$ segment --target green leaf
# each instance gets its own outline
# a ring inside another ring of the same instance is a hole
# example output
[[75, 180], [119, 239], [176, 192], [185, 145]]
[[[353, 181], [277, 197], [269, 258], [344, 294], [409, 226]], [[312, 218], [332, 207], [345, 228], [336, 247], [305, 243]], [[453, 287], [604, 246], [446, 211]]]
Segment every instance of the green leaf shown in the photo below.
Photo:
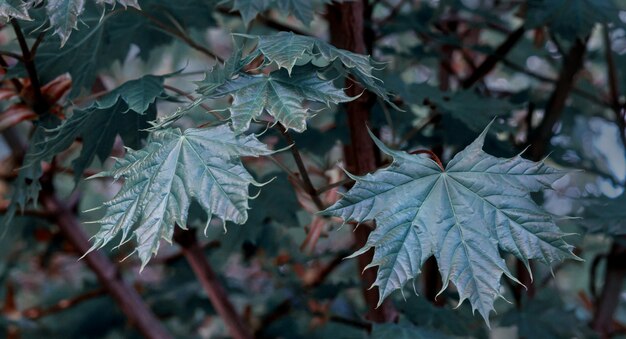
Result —
[[25, 2], [21, 0], [0, 0], [0, 22], [6, 23], [12, 18], [24, 20], [31, 20], [31, 19], [28, 13], [28, 10], [32, 4], [32, 1]]
[[581, 214], [582, 218], [577, 221], [590, 233], [601, 233], [613, 236], [622, 236], [626, 234], [626, 193], [614, 198], [609, 198], [605, 196], [594, 198], [588, 198], [581, 201], [584, 208]]
[[148, 107], [153, 104], [156, 100], [164, 95], [163, 90], [163, 83], [165, 76], [146, 75], [138, 79], [128, 81], [108, 93], [97, 100], [94, 106], [101, 109], [108, 108], [116, 104], [121, 98], [127, 105], [130, 110], [141, 113], [147, 111]]
[[46, 9], [51, 25], [53, 28], [53, 34], [57, 34], [61, 40], [61, 46], [65, 45], [71, 34], [72, 30], [77, 29], [78, 17], [83, 13], [85, 6], [85, 0], [48, 0], [46, 3]]
[[117, 2], [118, 3], [126, 8], [128, 6], [140, 9], [139, 5], [138, 0], [96, 0], [96, 3], [102, 5], [107, 4], [113, 6], [115, 6]]
[[231, 7], [232, 11], [238, 11], [242, 17], [243, 21], [246, 26], [253, 20], [255, 19], [258, 14], [266, 10], [271, 6], [272, 0], [228, 0], [220, 2], [223, 4], [233, 2]]
[[[50, 21], [50, 24], [53, 28], [53, 34], [57, 34], [61, 40], [61, 47], [63, 47], [69, 38], [73, 30], [77, 30], [79, 18], [85, 10], [85, 0], [48, 0], [46, 3], [46, 11]], [[96, 0], [96, 3], [101, 5], [108, 4], [113, 6], [118, 2], [125, 7], [130, 6], [139, 9], [139, 6], [136, 0]]]
[[342, 89], [335, 87], [332, 80], [324, 79], [315, 67], [304, 66], [294, 69], [290, 74], [284, 70], [279, 70], [268, 74], [251, 75], [243, 73], [230, 79], [223, 85], [211, 90], [198, 89], [205, 98], [216, 98], [228, 95], [233, 96], [233, 102], [229, 109], [234, 130], [239, 133], [248, 129], [251, 121], [261, 116], [263, 112], [267, 112], [288, 129], [303, 132], [306, 128], [306, 120], [309, 116], [311, 109], [304, 101], [320, 103], [330, 107], [331, 102], [335, 104], [349, 101], [353, 99], [347, 96]]
[[[76, 97], [82, 90], [91, 88], [100, 71], [107, 68], [116, 61], [122, 61], [126, 58], [131, 45], [137, 45], [140, 51], [139, 56], [145, 59], [149, 56], [152, 49], [172, 41], [173, 37], [165, 33], [137, 11], [125, 10], [111, 11], [103, 15], [102, 8], [88, 1], [80, 18], [81, 25], [85, 26], [71, 34], [64, 45], [60, 47], [60, 38], [45, 39], [38, 48], [35, 60], [42, 83], [47, 83], [62, 74], [69, 73], [72, 78], [72, 90], [69, 96]], [[164, 22], [169, 22], [172, 18], [184, 23], [189, 28], [203, 28], [212, 24], [213, 1], [191, 0], [183, 2], [165, 2], [158, 0], [143, 0], [141, 3], [142, 11]], [[25, 31], [33, 31], [45, 23], [46, 14], [40, 10], [33, 10], [31, 14], [37, 19], [25, 27]], [[26, 76], [25, 70], [20, 66], [12, 68], [10, 76]]]
[[524, 300], [521, 308], [512, 308], [502, 315], [502, 319], [500, 323], [503, 326], [516, 326], [518, 331], [518, 338], [548, 339], [555, 338], [592, 338], [596, 337], [596, 333], [587, 326], [586, 321], [579, 316], [577, 310], [569, 305], [566, 306], [560, 297], [558, 291], [550, 288], [540, 290], [540, 294], [531, 299]]
[[310, 0], [225, 0], [220, 2], [220, 4], [230, 5], [231, 11], [237, 11], [241, 16], [245, 26], [247, 26], [256, 18], [258, 14], [271, 9], [277, 9], [284, 14], [293, 14], [296, 18], [306, 25], [308, 25], [313, 21], [315, 12], [314, 6], [317, 4], [326, 4], [332, 2], [329, 0], [320, 0], [316, 1]]
[[140, 147], [140, 140], [148, 134], [144, 131], [151, 126], [147, 123], [156, 118], [156, 111], [155, 100], [163, 94], [163, 76], [148, 75], [139, 79], [128, 81], [105, 95], [85, 110], [76, 110], [72, 116], [60, 126], [50, 131], [44, 140], [38, 143], [38, 151], [33, 154], [29, 162], [25, 162], [26, 166], [31, 166], [42, 161], [49, 161], [52, 157], [70, 147], [76, 138], [82, 138], [82, 149], [80, 155], [73, 163], [76, 181], [80, 180], [85, 170], [91, 163], [96, 156], [103, 161], [110, 155], [116, 136], [120, 135], [127, 147]]
[[374, 219], [378, 225], [370, 235], [365, 246], [352, 255], [361, 255], [371, 248], [375, 249], [373, 260], [369, 267], [378, 266], [377, 278], [374, 285], [379, 287], [381, 301], [393, 291], [402, 288], [408, 281], [417, 277], [421, 266], [428, 257], [434, 255], [437, 260], [445, 289], [450, 282], [455, 283], [461, 302], [468, 298], [473, 309], [478, 311], [487, 322], [496, 297], [500, 296], [500, 278], [503, 273], [514, 280], [498, 250], [512, 253], [527, 265], [530, 258], [547, 264], [567, 258], [576, 258], [551, 216], [534, 203], [529, 193], [547, 188], [566, 174], [542, 163], [531, 162], [519, 156], [508, 159], [496, 158], [482, 151], [487, 128], [475, 141], [452, 159], [445, 170], [425, 156], [390, 150], [377, 139], [375, 141], [381, 150], [395, 159], [389, 167], [362, 177], [354, 177], [357, 183], [343, 198], [326, 210], [325, 214], [359, 222]]
[[420, 84], [398, 85], [391, 87], [396, 91], [409, 103], [417, 105], [426, 105], [435, 111], [460, 122], [471, 131], [478, 132], [482, 131], [483, 127], [496, 117], [507, 117], [516, 106], [508, 100], [497, 98], [481, 96], [473, 90], [462, 90], [454, 92], [446, 92], [427, 84], [422, 83]]
[[171, 242], [175, 224], [186, 228], [188, 211], [191, 201], [195, 200], [209, 216], [213, 215], [222, 220], [242, 224], [248, 219], [248, 188], [250, 184], [259, 185], [243, 166], [239, 157], [265, 155], [273, 153], [253, 136], [236, 136], [227, 124], [207, 129], [187, 129], [184, 133], [177, 129], [158, 130], [151, 135], [148, 145], [140, 150], [130, 150], [123, 159], [120, 159], [112, 171], [102, 173], [98, 176], [111, 176], [115, 179], [124, 178], [124, 186], [113, 199], [104, 204], [107, 208], [105, 216], [97, 222], [101, 224], [100, 231], [95, 235], [92, 250], [102, 247], [112, 240], [118, 233], [122, 233], [121, 244], [128, 240], [129, 234], [132, 230], [138, 243], [136, 250], [144, 266], [158, 250], [160, 238]]
[[285, 68], [289, 73], [298, 62], [307, 61], [313, 58], [320, 58], [329, 63], [338, 62], [342, 65], [344, 70], [355, 77], [366, 89], [374, 93], [385, 100], [389, 102], [389, 95], [383, 86], [382, 81], [374, 76], [374, 66], [379, 66], [368, 56], [355, 53], [345, 50], [337, 48], [328, 43], [312, 37], [297, 35], [290, 32], [280, 32], [274, 35], [258, 36], [246, 36], [252, 38], [258, 38], [257, 50], [265, 57], [268, 62], [274, 62], [280, 68]]
[[17, 211], [19, 210], [23, 211], [28, 204], [32, 203], [37, 204], [39, 193], [41, 189], [41, 184], [39, 180], [43, 174], [43, 170], [41, 164], [37, 155], [43, 147], [47, 129], [56, 127], [60, 122], [56, 117], [49, 115], [40, 120], [35, 128], [34, 132], [30, 139], [29, 147], [24, 157], [24, 164], [33, 164], [29, 166], [24, 166], [20, 169], [14, 185], [10, 204], [2, 221], [3, 226], [10, 226]]
[[313, 1], [309, 0], [277, 0], [277, 6], [281, 12], [286, 13], [291, 13], [299, 20], [308, 26], [313, 20], [315, 11], [313, 7]]
[[544, 25], [548, 25], [550, 29], [558, 35], [571, 41], [577, 38], [584, 38], [589, 34], [596, 23], [621, 22], [618, 16], [620, 9], [612, 0], [529, 0], [527, 4], [526, 20], [525, 25], [530, 28], [534, 28]]

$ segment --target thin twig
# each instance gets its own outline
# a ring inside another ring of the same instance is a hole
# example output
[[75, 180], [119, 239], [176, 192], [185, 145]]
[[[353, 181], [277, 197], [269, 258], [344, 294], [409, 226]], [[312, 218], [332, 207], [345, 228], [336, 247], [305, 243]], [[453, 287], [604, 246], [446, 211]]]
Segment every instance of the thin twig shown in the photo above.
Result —
[[33, 110], [39, 115], [46, 113], [48, 109], [48, 105], [43, 96], [38, 76], [36, 67], [25, 37], [17, 20], [15, 19], [11, 19], [11, 23], [13, 27], [19, 44], [21, 49], [24, 65], [29, 76], [34, 93], [34, 98], [35, 100]]
[[[378, 26], [383, 26], [388, 23], [392, 21], [400, 12], [403, 6], [406, 4], [407, 0], [400, 0], [396, 5], [391, 7], [390, 9], [390, 13], [383, 19], [379, 21], [375, 22]], [[383, 2], [384, 5], [389, 6], [388, 2]]]
[[477, 68], [469, 77], [462, 81], [462, 88], [469, 88], [489, 73], [495, 67], [498, 62], [504, 58], [523, 36], [525, 31], [524, 25], [514, 31], [506, 38], [502, 44], [497, 47], [493, 54], [490, 54]]
[[[176, 93], [187, 98], [188, 99], [193, 103], [196, 99], [194, 96], [184, 91], [173, 86], [164, 84], [163, 87], [166, 89]], [[217, 119], [219, 120], [223, 120], [226, 118], [223, 116], [218, 112], [212, 109], [207, 105], [203, 103], [200, 103], [200, 107], [201, 107], [211, 114]]]
[[24, 317], [31, 319], [39, 319], [43, 317], [64, 311], [86, 301], [105, 295], [107, 291], [103, 287], [95, 290], [91, 291], [72, 298], [63, 299], [51, 306], [47, 307], [33, 307], [25, 310], [21, 312]]
[[44, 30], [39, 33], [34, 43], [31, 47], [30, 52], [31, 57], [34, 57], [36, 54], [37, 50], [44, 38], [46, 33], [46, 31]]
[[315, 188], [313, 185], [301, 155], [296, 145], [294, 140], [286, 128], [280, 124], [276, 124], [278, 129], [284, 137], [290, 146], [290, 150], [297, 166], [303, 183], [305, 191], [307, 192], [316, 206], [320, 211], [324, 210], [325, 208], [324, 204], [319, 197]]
[[144, 11], [137, 9], [133, 7], [128, 7], [137, 13], [146, 18], [159, 28], [165, 32], [179, 39], [184, 42], [192, 48], [197, 50], [202, 53], [220, 62], [224, 62], [224, 59], [212, 51], [201, 45], [195, 42], [186, 32], [177, 30], [169, 26], [162, 22], [157, 18], [149, 14]]

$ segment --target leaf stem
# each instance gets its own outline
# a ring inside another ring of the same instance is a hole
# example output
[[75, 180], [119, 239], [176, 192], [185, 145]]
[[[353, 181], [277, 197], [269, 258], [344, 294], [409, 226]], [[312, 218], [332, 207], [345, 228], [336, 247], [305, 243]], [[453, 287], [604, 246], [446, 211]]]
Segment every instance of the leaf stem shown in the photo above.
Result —
[[435, 161], [442, 171], [445, 171], [444, 167], [440, 159], [437, 155], [437, 154], [430, 150], [426, 150], [425, 149], [421, 150], [416, 150], [409, 153], [412, 154], [425, 154], [429, 155], [432, 160]]

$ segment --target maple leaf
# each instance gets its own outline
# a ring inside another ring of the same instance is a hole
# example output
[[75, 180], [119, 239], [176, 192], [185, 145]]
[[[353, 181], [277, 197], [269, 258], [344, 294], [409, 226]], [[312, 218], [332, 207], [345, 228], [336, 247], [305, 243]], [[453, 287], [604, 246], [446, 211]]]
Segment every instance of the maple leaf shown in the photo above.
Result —
[[55, 155], [70, 147], [76, 138], [81, 137], [83, 146], [80, 155], [73, 163], [76, 182], [80, 180], [84, 171], [91, 163], [96, 156], [103, 162], [110, 154], [116, 136], [120, 135], [127, 147], [139, 147], [141, 139], [147, 135], [145, 131], [149, 126], [148, 122], [156, 118], [155, 100], [163, 95], [163, 80], [165, 76], [146, 75], [144, 77], [126, 82], [97, 100], [90, 106], [85, 109], [75, 110], [72, 116], [62, 124], [46, 133], [44, 140], [38, 142], [35, 152], [31, 152], [27, 166], [32, 166], [42, 161], [48, 161]]
[[6, 23], [12, 18], [24, 20], [31, 20], [27, 10], [32, 6], [32, 1], [12, 0], [0, 0], [0, 21]]
[[431, 256], [436, 256], [443, 282], [442, 292], [451, 281], [457, 287], [461, 303], [468, 298], [474, 310], [478, 310], [487, 323], [495, 298], [500, 296], [500, 280], [502, 273], [515, 280], [498, 251], [502, 250], [513, 254], [528, 266], [528, 260], [533, 259], [549, 264], [567, 258], [576, 258], [553, 219], [532, 200], [530, 193], [551, 187], [551, 183], [567, 174], [541, 163], [535, 163], [518, 156], [508, 159], [493, 157], [482, 150], [488, 126], [475, 141], [451, 160], [445, 170], [432, 160], [422, 155], [414, 155], [389, 149], [372, 135], [379, 148], [394, 159], [389, 167], [361, 177], [353, 176], [357, 183], [339, 201], [326, 210], [325, 214], [359, 222], [375, 220], [378, 226], [370, 235], [365, 246], [351, 256], [357, 256], [375, 248], [374, 257], [368, 267], [379, 266], [375, 284], [380, 290], [380, 302], [393, 291], [402, 288], [408, 281], [417, 277], [424, 262]]
[[253, 136], [237, 136], [227, 124], [206, 129], [188, 129], [182, 132], [178, 129], [157, 130], [152, 134], [146, 147], [139, 150], [130, 150], [123, 159], [119, 159], [112, 171], [100, 173], [96, 176], [111, 176], [115, 179], [124, 178], [124, 186], [113, 199], [105, 203], [106, 215], [97, 222], [102, 226], [94, 238], [94, 244], [90, 251], [102, 247], [112, 240], [118, 233], [122, 233], [121, 243], [127, 242], [129, 233], [133, 231], [138, 243], [136, 250], [144, 266], [158, 250], [161, 238], [171, 242], [175, 225], [186, 228], [188, 211], [192, 200], [196, 200], [209, 217], [214, 216], [222, 220], [242, 224], [248, 219], [248, 188], [250, 184], [260, 186], [247, 171], [240, 160], [240, 156], [255, 156], [272, 154], [270, 150]]
[[337, 61], [342, 65], [342, 69], [356, 78], [361, 85], [386, 101], [390, 102], [389, 95], [385, 89], [381, 80], [377, 78], [373, 74], [375, 67], [380, 67], [383, 65], [373, 61], [369, 56], [355, 53], [345, 50], [337, 48], [326, 42], [313, 37], [298, 35], [291, 32], [280, 32], [276, 34], [260, 36], [253, 36], [244, 35], [242, 36], [258, 40], [257, 51], [265, 57], [268, 62], [274, 62], [280, 68], [285, 68], [289, 73], [298, 62], [309, 61], [314, 58], [319, 58], [331, 64]]
[[[50, 23], [54, 30], [53, 33], [59, 36], [61, 40], [61, 47], [63, 47], [69, 38], [73, 30], [77, 30], [78, 26], [79, 18], [85, 10], [86, 0], [48, 0], [46, 3], [46, 10]], [[96, 0], [95, 2], [100, 5], [108, 4], [113, 6], [118, 3], [125, 7], [130, 6], [138, 9], [140, 8], [136, 0]]]
[[278, 11], [284, 14], [291, 14], [297, 19], [306, 25], [308, 25], [313, 21], [315, 12], [315, 5], [321, 5], [330, 3], [332, 0], [224, 0], [219, 3], [222, 4], [230, 4], [231, 12], [239, 12], [245, 26], [249, 25], [251, 21], [255, 19], [257, 15], [271, 9], [278, 9]]
[[283, 69], [267, 74], [251, 75], [242, 73], [228, 80], [222, 85], [217, 87], [212, 86], [210, 90], [199, 89], [199, 93], [206, 98], [216, 98], [231, 95], [234, 100], [229, 109], [233, 126], [236, 132], [240, 133], [248, 129], [251, 121], [261, 116], [264, 111], [268, 113], [281, 123], [286, 128], [301, 132], [306, 129], [306, 121], [312, 108], [305, 105], [305, 101], [316, 102], [326, 105], [341, 103], [355, 99], [346, 95], [343, 90], [335, 87], [332, 80], [324, 79], [315, 67], [304, 66], [295, 69], [290, 74]]

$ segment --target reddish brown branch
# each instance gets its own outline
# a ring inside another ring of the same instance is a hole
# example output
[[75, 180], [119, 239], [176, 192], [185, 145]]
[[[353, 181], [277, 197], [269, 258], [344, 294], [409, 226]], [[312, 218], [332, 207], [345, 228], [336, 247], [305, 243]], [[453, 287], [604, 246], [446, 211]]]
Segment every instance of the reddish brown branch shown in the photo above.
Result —
[[207, 294], [213, 306], [224, 322], [229, 331], [231, 336], [236, 339], [249, 339], [253, 338], [246, 324], [236, 311], [229, 299], [226, 292], [209, 263], [195, 235], [195, 230], [184, 230], [177, 226], [174, 233], [174, 241], [180, 245], [184, 255], [200, 283]]
[[[348, 117], [348, 124], [350, 132], [350, 145], [346, 159], [351, 170], [358, 175], [374, 171], [377, 167], [377, 151], [368, 133], [367, 124], [374, 98], [370, 92], [363, 92], [363, 88], [357, 83], [348, 79], [346, 86], [348, 95], [356, 97], [363, 93], [359, 98], [345, 105]], [[368, 54], [372, 47], [367, 45], [366, 41], [370, 43], [374, 41], [374, 34], [365, 28], [365, 20], [370, 18], [371, 10], [368, 6], [367, 1], [357, 0], [329, 6], [327, 15], [331, 33], [331, 42], [337, 47], [361, 54]], [[377, 272], [375, 268], [370, 268], [363, 273], [362, 291], [369, 309], [368, 318], [375, 322], [385, 322], [392, 321], [396, 316], [396, 312], [392, 304], [387, 300], [377, 307], [379, 297], [378, 288], [368, 289], [376, 279]], [[363, 224], [354, 231], [356, 246], [363, 247], [372, 229]], [[373, 253], [370, 251], [358, 257], [359, 271], [363, 272], [364, 268], [371, 262]]]
[[[167, 331], [134, 289], [126, 284], [122, 279], [117, 267], [103, 254], [99, 251], [93, 251], [86, 255], [84, 260], [96, 275], [103, 286], [115, 301], [132, 324], [147, 338], [161, 339], [171, 337]], [[91, 247], [88, 238], [74, 214], [60, 201], [55, 197], [50, 183], [44, 183], [40, 198], [42, 204], [45, 209], [55, 215], [56, 223], [66, 238], [76, 249], [80, 253], [86, 253]]]

